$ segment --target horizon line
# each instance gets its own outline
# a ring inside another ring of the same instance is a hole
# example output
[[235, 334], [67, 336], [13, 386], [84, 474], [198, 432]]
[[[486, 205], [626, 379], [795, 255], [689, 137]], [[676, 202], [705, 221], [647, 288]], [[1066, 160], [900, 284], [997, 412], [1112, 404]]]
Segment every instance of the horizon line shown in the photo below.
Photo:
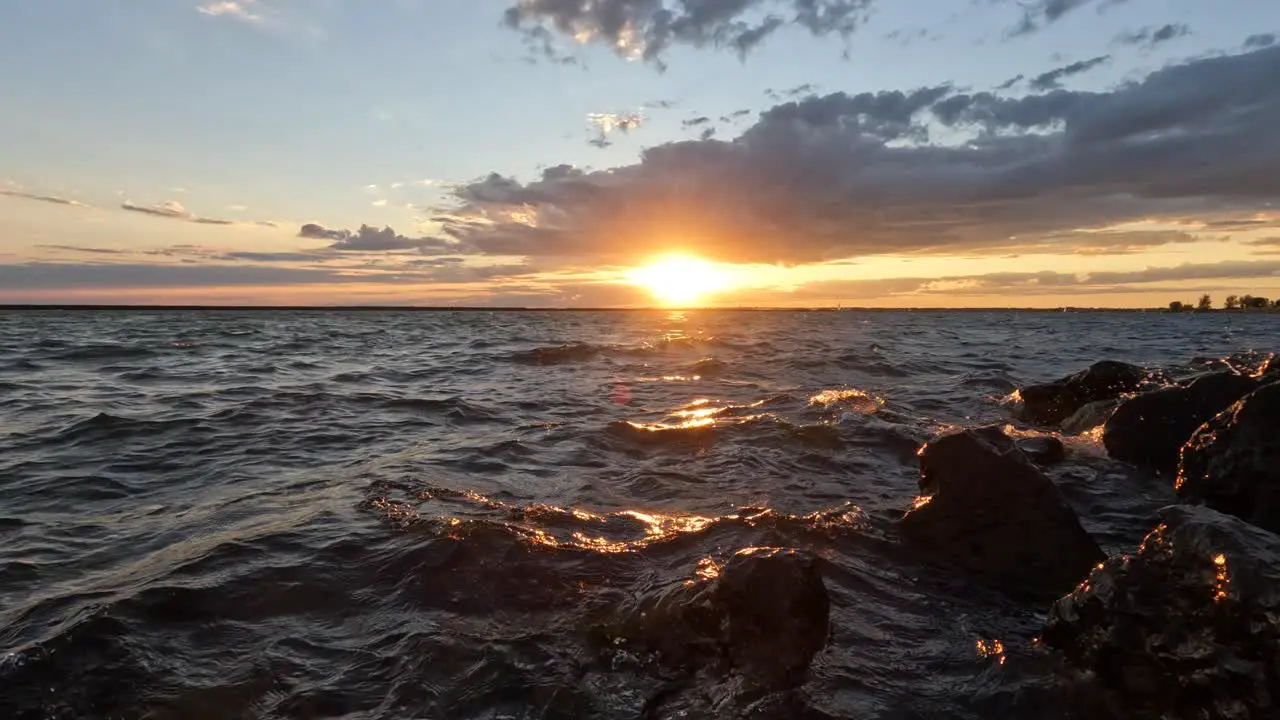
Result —
[[[1171, 312], [1167, 306], [1141, 307], [1073, 306], [1039, 307], [1006, 306], [1002, 307], [935, 307], [927, 306], [905, 307], [829, 305], [821, 306], [690, 306], [682, 307], [648, 306], [620, 307], [510, 306], [414, 305], [214, 305], [180, 304], [13, 303], [0, 305], [0, 312], [11, 311], [250, 311], [258, 312], [279, 311], [366, 312], [389, 311], [412, 312], [676, 312], [708, 311], [731, 312], [830, 312], [853, 311], [882, 312], [967, 312], [990, 311], [1019, 312]], [[1175, 314], [1194, 314], [1206, 312], [1251, 312], [1271, 310], [1273, 308], [1245, 308], [1237, 309], [1213, 308], [1207, 311], [1190, 309]]]

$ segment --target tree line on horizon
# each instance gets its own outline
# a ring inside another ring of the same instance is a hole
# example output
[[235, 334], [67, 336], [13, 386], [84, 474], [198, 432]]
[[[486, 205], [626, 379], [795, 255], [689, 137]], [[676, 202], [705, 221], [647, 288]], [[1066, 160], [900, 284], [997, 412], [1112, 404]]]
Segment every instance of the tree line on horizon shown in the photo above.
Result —
[[[1230, 295], [1225, 298], [1222, 310], [1269, 309], [1280, 309], [1280, 299], [1273, 301], [1269, 298], [1245, 294], [1240, 296]], [[1186, 303], [1179, 301], [1170, 302], [1168, 308], [1170, 312], [1206, 311], [1215, 310], [1213, 300], [1209, 294], [1203, 294], [1197, 303]]]

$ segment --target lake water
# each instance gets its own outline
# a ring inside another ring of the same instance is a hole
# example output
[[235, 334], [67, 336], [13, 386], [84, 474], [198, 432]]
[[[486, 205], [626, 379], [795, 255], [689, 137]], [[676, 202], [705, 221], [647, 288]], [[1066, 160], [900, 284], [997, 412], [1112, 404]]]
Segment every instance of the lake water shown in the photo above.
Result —
[[[801, 690], [816, 711], [847, 718], [1049, 717], [1070, 707], [1031, 646], [1047, 607], [1018, 603], [926, 563], [899, 543], [894, 522], [916, 497], [916, 448], [945, 427], [1010, 422], [1005, 397], [1020, 384], [1056, 378], [1106, 357], [1184, 373], [1232, 352], [1280, 350], [1280, 315], [969, 312], [316, 312], [42, 311], [0, 313], [0, 683], [0, 717], [16, 718], [636, 718], [669, 680], [631, 662], [625, 646], [603, 654], [590, 641], [592, 619], [654, 587], [696, 577], [745, 546], [797, 547], [818, 556], [832, 600], [832, 635]], [[1107, 460], [1095, 440], [1069, 439], [1070, 459], [1050, 473], [1107, 552], [1131, 551], [1173, 496], [1170, 484]], [[978, 652], [998, 639], [1005, 653]]]

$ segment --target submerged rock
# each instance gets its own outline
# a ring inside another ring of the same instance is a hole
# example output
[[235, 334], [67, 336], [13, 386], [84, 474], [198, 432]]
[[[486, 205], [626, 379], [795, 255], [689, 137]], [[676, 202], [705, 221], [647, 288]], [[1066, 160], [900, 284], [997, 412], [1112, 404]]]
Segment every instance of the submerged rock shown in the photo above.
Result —
[[1117, 556], [1097, 568], [1085, 583], [1053, 605], [1043, 633], [1044, 643], [1061, 651], [1070, 664], [1093, 674], [1124, 708], [1124, 717], [1143, 719], [1184, 718], [1225, 719], [1272, 718], [1280, 716], [1280, 537], [1204, 507], [1174, 506], [1161, 511], [1162, 523], [1144, 541], [1136, 556]]
[[1049, 383], [1028, 386], [1019, 391], [1023, 404], [1019, 415], [1024, 421], [1044, 425], [1056, 425], [1070, 417], [1085, 405], [1093, 402], [1113, 399], [1125, 394], [1139, 390], [1147, 379], [1147, 373], [1140, 367], [1116, 361], [1101, 361], [1080, 372]]
[[1017, 446], [1032, 462], [1043, 467], [1057, 464], [1066, 458], [1066, 446], [1058, 438], [1048, 435], [1021, 438], [1015, 442]]
[[1085, 405], [1080, 408], [1068, 418], [1062, 421], [1059, 426], [1062, 432], [1069, 435], [1079, 435], [1104, 425], [1120, 403], [1119, 399], [1113, 399], [1093, 402]]
[[680, 583], [662, 588], [619, 611], [620, 619], [606, 627], [600, 640], [607, 645], [624, 644], [657, 654], [659, 664], [725, 677], [732, 676], [741, 693], [781, 690], [800, 685], [814, 656], [825, 646], [829, 628], [830, 601], [815, 559], [794, 549], [752, 548], [739, 551], [720, 569], [715, 580], [697, 583]]
[[900, 520], [900, 530], [905, 539], [944, 562], [973, 572], [992, 584], [1011, 593], [1041, 597], [1058, 596], [1075, 586], [1104, 555], [1065, 501], [1059, 490], [999, 428], [991, 427], [947, 433], [927, 443], [920, 454], [920, 502]]
[[1179, 450], [1197, 428], [1256, 388], [1258, 383], [1254, 378], [1231, 372], [1222, 372], [1198, 377], [1185, 386], [1173, 386], [1136, 396], [1121, 404], [1110, 417], [1105, 426], [1103, 441], [1110, 456], [1115, 459], [1169, 473], [1177, 470]]
[[1235, 516], [1280, 534], [1280, 381], [1265, 386], [1247, 396], [1199, 428], [1183, 448], [1177, 483], [1178, 499], [1185, 503], [1203, 503], [1215, 509]]

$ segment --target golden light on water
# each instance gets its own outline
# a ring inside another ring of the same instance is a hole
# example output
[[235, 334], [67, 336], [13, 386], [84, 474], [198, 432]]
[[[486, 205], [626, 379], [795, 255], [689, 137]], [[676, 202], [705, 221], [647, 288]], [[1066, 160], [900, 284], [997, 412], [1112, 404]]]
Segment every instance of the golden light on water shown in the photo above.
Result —
[[988, 640], [980, 639], [976, 641], [976, 651], [979, 656], [985, 658], [996, 658], [999, 664], [1003, 665], [1006, 662], [1005, 649], [1002, 641], [998, 639]]
[[662, 304], [672, 306], [687, 306], [699, 304], [708, 296], [726, 289], [730, 286], [730, 277], [724, 270], [712, 263], [695, 257], [677, 254], [663, 257], [647, 265], [636, 268], [626, 273], [626, 278], [629, 283], [645, 288]]

